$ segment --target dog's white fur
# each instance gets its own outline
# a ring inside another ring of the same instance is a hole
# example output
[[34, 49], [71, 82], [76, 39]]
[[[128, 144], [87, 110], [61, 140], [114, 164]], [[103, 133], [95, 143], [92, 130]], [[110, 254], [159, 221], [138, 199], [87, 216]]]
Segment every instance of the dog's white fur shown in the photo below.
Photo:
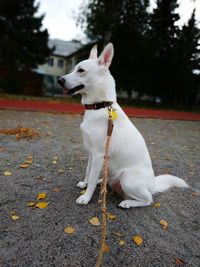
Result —
[[[104, 49], [99, 58], [97, 56], [97, 46], [93, 47], [90, 53], [89, 59], [82, 61], [75, 67], [73, 72], [61, 78], [65, 79], [64, 88], [72, 88], [78, 85], [82, 84], [86, 87], [76, 93], [82, 94], [82, 104], [91, 104], [106, 101], [113, 101], [112, 107], [116, 110], [118, 117], [114, 122], [114, 127], [110, 145], [109, 172], [109, 185], [126, 199], [119, 204], [120, 207], [125, 208], [147, 206], [151, 204], [153, 200], [152, 195], [158, 192], [162, 192], [173, 186], [182, 187], [189, 187], [181, 178], [170, 175], [163, 175], [155, 177], [149, 153], [143, 137], [131, 122], [116, 101], [115, 82], [110, 73], [109, 69], [114, 53], [113, 46], [110, 42]], [[76, 185], [81, 188], [87, 187], [85, 194], [79, 197], [76, 202], [79, 204], [88, 204], [93, 194], [99, 179], [102, 169], [105, 150], [105, 145], [108, 122], [108, 111], [106, 107], [98, 110], [86, 110], [81, 128], [83, 133], [84, 145], [89, 154], [89, 157], [85, 180]]]

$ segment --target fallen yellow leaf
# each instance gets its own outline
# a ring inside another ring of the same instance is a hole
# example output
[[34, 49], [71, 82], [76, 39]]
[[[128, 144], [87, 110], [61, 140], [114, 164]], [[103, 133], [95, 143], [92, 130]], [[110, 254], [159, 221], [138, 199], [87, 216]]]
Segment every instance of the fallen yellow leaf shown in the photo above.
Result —
[[133, 240], [136, 244], [137, 245], [139, 246], [140, 245], [143, 243], [143, 240], [141, 236], [137, 235], [133, 237]]
[[2, 173], [6, 176], [11, 176], [12, 174], [13, 173], [9, 171], [5, 171]]
[[87, 189], [83, 189], [80, 193], [80, 195], [81, 195], [85, 194], [86, 190]]
[[94, 217], [90, 219], [89, 220], [90, 224], [92, 224], [94, 226], [99, 226], [100, 225], [100, 221], [99, 221], [98, 217]]
[[71, 227], [66, 227], [65, 229], [64, 227], [64, 232], [68, 234], [73, 234], [75, 232], [75, 228]]
[[40, 209], [42, 209], [46, 208], [49, 204], [48, 202], [38, 202], [35, 206]]
[[59, 162], [57, 160], [53, 160], [52, 162], [53, 164], [57, 164]]
[[11, 219], [14, 220], [18, 220], [20, 217], [17, 215], [11, 215]]
[[108, 217], [110, 220], [115, 220], [116, 219], [116, 215], [112, 214], [111, 215], [109, 212]]
[[156, 203], [154, 203], [154, 207], [159, 208], [160, 207], [160, 203], [158, 202]]
[[123, 240], [119, 240], [119, 242], [118, 242], [120, 246], [121, 246], [125, 245], [125, 241]]
[[22, 163], [20, 166], [20, 168], [26, 168], [30, 165], [26, 163]]
[[34, 202], [27, 202], [27, 206], [29, 207], [33, 207], [37, 204]]
[[65, 171], [63, 169], [59, 169], [58, 172], [59, 173], [63, 173]]
[[28, 159], [30, 160], [34, 158], [33, 157], [32, 155], [28, 155], [27, 158]]
[[166, 230], [168, 227], [168, 223], [164, 220], [160, 220], [160, 223], [163, 229]]
[[11, 211], [10, 214], [12, 220], [18, 220], [20, 218], [16, 213], [15, 211]]
[[48, 195], [44, 192], [40, 193], [37, 195], [37, 200], [45, 199], [47, 196]]
[[32, 164], [33, 163], [33, 159], [28, 159], [28, 158], [23, 162], [27, 164]]
[[107, 245], [109, 244], [104, 243], [103, 246], [103, 251], [104, 253], [108, 253], [110, 250], [109, 246]]

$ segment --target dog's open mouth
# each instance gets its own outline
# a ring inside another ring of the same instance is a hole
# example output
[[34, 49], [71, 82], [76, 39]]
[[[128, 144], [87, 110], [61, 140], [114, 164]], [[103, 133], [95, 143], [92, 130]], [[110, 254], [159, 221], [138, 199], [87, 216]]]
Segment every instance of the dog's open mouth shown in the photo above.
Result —
[[74, 87], [70, 89], [68, 88], [63, 87], [63, 94], [67, 95], [71, 95], [80, 90], [84, 88], [85, 86], [82, 84], [79, 85]]

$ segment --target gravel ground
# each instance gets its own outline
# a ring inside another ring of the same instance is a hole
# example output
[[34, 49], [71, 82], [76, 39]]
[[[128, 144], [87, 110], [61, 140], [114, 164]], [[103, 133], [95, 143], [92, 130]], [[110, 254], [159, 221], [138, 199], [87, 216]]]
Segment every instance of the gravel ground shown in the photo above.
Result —
[[[8, 267], [13, 266], [25, 267], [40, 266], [46, 267], [53, 266], [57, 267], [64, 266], [82, 266], [91, 267], [95, 266], [101, 229], [90, 224], [88, 219], [101, 215], [100, 208], [97, 202], [99, 191], [98, 187], [89, 205], [81, 207], [74, 202], [81, 192], [76, 186], [76, 182], [83, 179], [87, 162], [87, 156], [83, 148], [79, 126], [82, 120], [82, 116], [76, 116], [30, 112], [4, 111], [0, 110], [0, 128], [4, 129], [19, 126], [30, 127], [40, 132], [40, 137], [29, 140], [23, 139], [17, 141], [14, 135], [0, 135], [0, 176], [0, 213], [1, 219], [0, 232], [0, 266]], [[199, 178], [200, 168], [199, 160], [200, 150], [200, 122], [173, 121], [146, 119], [133, 119], [132, 121], [145, 137], [152, 159], [156, 175], [170, 173], [181, 177], [191, 185], [192, 189], [183, 190], [174, 188], [165, 193], [154, 196], [154, 201], [160, 203], [160, 209], [153, 206], [126, 210], [118, 208], [120, 198], [111, 192], [108, 197], [108, 204], [109, 212], [117, 216], [115, 220], [108, 223], [108, 243], [110, 251], [104, 254], [104, 266], [128, 266], [133, 267], [178, 266], [178, 259], [181, 259], [184, 266], [200, 266], [200, 211], [200, 182]], [[46, 209], [33, 208], [27, 207], [27, 202], [35, 200], [38, 193], [46, 192], [49, 205]], [[34, 163], [25, 169], [18, 167], [26, 159], [27, 155], [32, 155]], [[137, 247], [131, 238], [136, 235], [141, 235], [144, 243]], [[64, 227], [71, 226], [77, 229], [73, 235], [64, 234]], [[163, 230], [159, 223], [161, 219], [166, 220], [169, 225], [167, 230]], [[10, 211], [15, 211], [19, 218], [16, 222], [10, 219]], [[126, 241], [124, 247], [118, 244], [120, 238]], [[12, 172], [12, 176], [6, 176], [2, 173], [7, 170]], [[115, 232], [122, 233], [124, 237], [116, 237]], [[56, 160], [56, 164], [51, 163]]]

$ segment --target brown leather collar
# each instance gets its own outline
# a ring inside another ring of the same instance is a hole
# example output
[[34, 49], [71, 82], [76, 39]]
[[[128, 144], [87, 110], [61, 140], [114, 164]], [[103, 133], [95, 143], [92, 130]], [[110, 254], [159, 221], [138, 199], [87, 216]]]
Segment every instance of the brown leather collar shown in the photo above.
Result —
[[114, 102], [100, 102], [102, 103], [87, 104], [85, 104], [85, 109], [88, 110], [96, 110], [107, 107], [111, 106], [113, 103]]

